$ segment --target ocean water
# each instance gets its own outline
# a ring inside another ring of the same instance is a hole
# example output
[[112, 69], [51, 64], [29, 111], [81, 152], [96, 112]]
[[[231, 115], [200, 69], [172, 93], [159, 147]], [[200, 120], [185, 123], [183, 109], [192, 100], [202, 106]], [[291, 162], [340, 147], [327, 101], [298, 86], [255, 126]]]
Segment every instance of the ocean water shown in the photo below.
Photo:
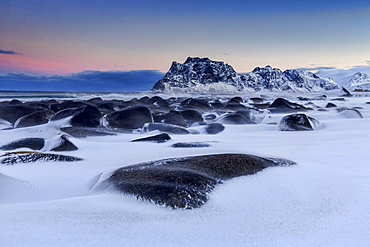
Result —
[[94, 98], [95, 97], [100, 97], [104, 99], [123, 98], [135, 97], [141, 95], [145, 94], [145, 92], [121, 92], [117, 93], [111, 92], [113, 93], [99, 92], [70, 92], [48, 91], [0, 91], [0, 100], [3, 101], [9, 100], [16, 99], [24, 101], [47, 100], [53, 99], [60, 100], [86, 99]]

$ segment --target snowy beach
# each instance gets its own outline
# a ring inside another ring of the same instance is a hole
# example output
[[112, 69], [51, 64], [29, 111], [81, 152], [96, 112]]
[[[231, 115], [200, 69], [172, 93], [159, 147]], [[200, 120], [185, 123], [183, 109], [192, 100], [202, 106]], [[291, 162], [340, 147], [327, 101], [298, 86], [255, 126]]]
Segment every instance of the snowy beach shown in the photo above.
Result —
[[[370, 242], [370, 214], [368, 209], [370, 201], [370, 130], [370, 97], [360, 93], [352, 97], [341, 98], [336, 96], [321, 98], [309, 94], [303, 95], [309, 100], [298, 100], [296, 95], [283, 95], [286, 99], [311, 108], [304, 114], [319, 121], [320, 125], [312, 131], [279, 131], [279, 121], [289, 113], [273, 113], [265, 108], [254, 113], [255, 124], [235, 124], [223, 123], [225, 129], [217, 134], [205, 134], [202, 125], [187, 128], [200, 133], [186, 135], [170, 134], [171, 140], [162, 143], [144, 142], [131, 142], [135, 139], [158, 134], [158, 130], [147, 132], [133, 131], [109, 136], [67, 137], [79, 150], [62, 152], [62, 154], [78, 157], [84, 160], [73, 162], [37, 162], [8, 165], [0, 164], [0, 246], [209, 246], [368, 246]], [[284, 167], [269, 167], [255, 174], [226, 180], [210, 192], [208, 201], [202, 207], [191, 209], [173, 209], [117, 192], [108, 193], [92, 191], [100, 176], [126, 166], [168, 158], [230, 153], [235, 154], [249, 154], [261, 157], [283, 158], [293, 161], [296, 165]], [[59, 134], [61, 125], [65, 124], [64, 119], [35, 126], [0, 130], [0, 146], [17, 139], [39, 137], [44, 138], [46, 143]], [[209, 147], [173, 148], [173, 143], [192, 142], [209, 143]], [[244, 106], [251, 107], [251, 99], [242, 96]], [[277, 95], [265, 96], [265, 101], [271, 103]], [[329, 102], [334, 103], [337, 107], [327, 108]], [[19, 98], [23, 103], [31, 100]], [[17, 151], [30, 151], [26, 147]], [[0, 151], [1, 156], [7, 151]], [[208, 113], [217, 112], [211, 109]]]

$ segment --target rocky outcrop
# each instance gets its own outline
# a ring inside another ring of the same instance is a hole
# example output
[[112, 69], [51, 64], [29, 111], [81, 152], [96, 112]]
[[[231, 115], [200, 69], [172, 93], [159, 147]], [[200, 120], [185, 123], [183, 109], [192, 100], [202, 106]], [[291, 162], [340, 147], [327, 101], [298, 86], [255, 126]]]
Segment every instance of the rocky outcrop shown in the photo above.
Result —
[[282, 118], [278, 126], [278, 129], [282, 131], [311, 131], [315, 129], [316, 127], [320, 125], [319, 121], [315, 119], [304, 114], [292, 114], [286, 116]]
[[241, 176], [250, 175], [254, 174], [268, 167], [277, 166], [288, 166], [296, 163], [288, 160], [267, 158], [244, 154], [215, 154], [213, 155], [208, 155], [167, 159], [154, 161], [121, 168], [115, 171], [106, 178], [98, 182], [92, 190], [93, 193], [110, 192], [120, 192], [124, 194], [132, 195], [136, 198], [146, 200], [162, 205], [173, 208], [180, 208], [191, 209], [200, 207], [207, 202], [209, 195], [217, 185], [226, 180]]
[[169, 70], [162, 79], [155, 83], [152, 89], [153, 91], [170, 92], [203, 93], [233, 93], [262, 91], [279, 92], [283, 91], [292, 92], [321, 92], [329, 90], [339, 90], [342, 88], [333, 79], [321, 77], [317, 75], [307, 71], [290, 70], [282, 71], [280, 69], [267, 66], [263, 68], [257, 67], [251, 72], [242, 74], [238, 74], [231, 66], [223, 62], [213, 61], [208, 58], [189, 57], [183, 64], [175, 62], [173, 62]]

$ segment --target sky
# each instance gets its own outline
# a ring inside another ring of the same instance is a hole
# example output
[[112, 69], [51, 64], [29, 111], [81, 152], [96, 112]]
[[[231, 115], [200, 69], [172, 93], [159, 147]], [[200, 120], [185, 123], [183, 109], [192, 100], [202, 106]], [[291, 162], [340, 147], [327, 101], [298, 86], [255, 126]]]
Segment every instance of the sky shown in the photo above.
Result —
[[185, 1], [163, 0], [137, 0], [133, 1], [119, 0], [0, 0], [0, 76], [9, 76], [9, 74], [22, 74], [35, 77], [52, 76], [69, 76], [88, 71], [102, 72], [113, 71], [142, 71], [150, 71], [160, 78], [169, 68], [172, 61], [183, 62], [189, 57], [208, 57], [213, 60], [228, 62], [238, 72], [250, 72], [257, 66], [261, 67], [269, 65], [283, 69], [327, 67], [334, 68], [345, 68], [370, 65], [370, 1], [320, 0], [303, 1], [289, 0], [241, 1], [237, 0], [189, 0]]

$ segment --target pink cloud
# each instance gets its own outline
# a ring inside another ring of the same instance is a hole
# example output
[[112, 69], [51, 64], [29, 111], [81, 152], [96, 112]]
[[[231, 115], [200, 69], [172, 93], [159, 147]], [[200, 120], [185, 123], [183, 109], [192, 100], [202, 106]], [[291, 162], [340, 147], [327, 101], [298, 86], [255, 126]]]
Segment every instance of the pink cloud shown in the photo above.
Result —
[[76, 68], [76, 66], [69, 64], [62, 63], [35, 58], [29, 57], [25, 55], [15, 55], [9, 56], [11, 55], [0, 54], [0, 69], [4, 71], [9, 71], [10, 74], [15, 72], [20, 73], [24, 72], [31, 73], [61, 74], [71, 73], [79, 71], [80, 68]]

